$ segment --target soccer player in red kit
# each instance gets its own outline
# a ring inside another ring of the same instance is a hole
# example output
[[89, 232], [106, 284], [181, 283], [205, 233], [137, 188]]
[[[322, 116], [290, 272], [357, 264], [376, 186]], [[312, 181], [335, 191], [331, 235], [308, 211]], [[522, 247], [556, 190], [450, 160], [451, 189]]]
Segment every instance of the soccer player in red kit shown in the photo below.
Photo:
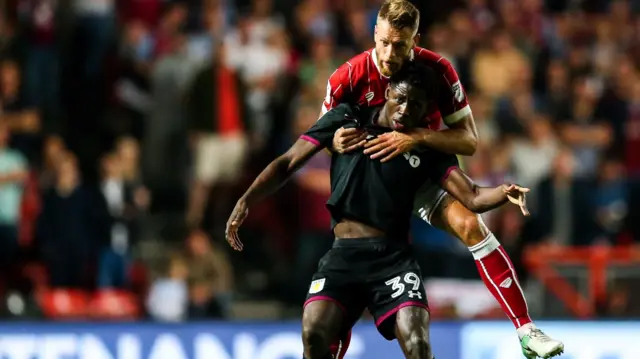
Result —
[[[448, 60], [436, 53], [416, 46], [419, 12], [416, 7], [406, 0], [386, 0], [379, 11], [375, 32], [375, 47], [354, 57], [338, 68], [330, 77], [322, 110], [323, 114], [343, 102], [363, 106], [377, 106], [383, 104], [390, 75], [398, 71], [406, 61], [418, 61], [430, 67], [441, 75], [437, 100], [432, 103], [423, 128], [404, 133], [393, 131], [367, 142], [367, 134], [354, 129], [341, 129], [336, 132], [333, 143], [333, 150], [344, 153], [365, 147], [365, 153], [385, 162], [418, 146], [426, 146], [449, 154], [474, 155], [477, 143], [477, 131], [466, 95], [455, 70]], [[415, 200], [416, 214], [428, 223], [457, 237], [469, 248], [475, 260], [480, 275], [485, 284], [516, 328], [525, 358], [548, 358], [561, 354], [564, 348], [563, 343], [550, 337], [535, 327], [529, 315], [526, 301], [511, 260], [494, 235], [487, 229], [480, 216], [472, 212], [436, 185], [427, 183]], [[343, 358], [350, 339], [349, 335], [334, 343], [334, 358]]]

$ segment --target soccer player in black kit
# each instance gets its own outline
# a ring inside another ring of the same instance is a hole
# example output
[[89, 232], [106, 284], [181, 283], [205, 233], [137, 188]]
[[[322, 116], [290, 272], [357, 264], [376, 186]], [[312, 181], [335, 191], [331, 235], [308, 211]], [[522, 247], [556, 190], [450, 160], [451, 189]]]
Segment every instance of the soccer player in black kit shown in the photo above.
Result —
[[[456, 157], [427, 149], [410, 152], [386, 162], [371, 159], [360, 151], [332, 156], [331, 175], [331, 193], [327, 205], [332, 217], [332, 226], [336, 239], [332, 249], [321, 259], [311, 284], [303, 315], [304, 359], [331, 359], [330, 346], [332, 339], [351, 328], [367, 306], [374, 317], [380, 333], [388, 340], [397, 339], [407, 359], [433, 359], [428, 331], [429, 318], [426, 294], [421, 281], [421, 272], [408, 242], [409, 226], [416, 192], [427, 180], [438, 184], [472, 211], [479, 213], [490, 210], [511, 201], [525, 209], [524, 194], [529, 190], [509, 183], [493, 188], [480, 188], [459, 169]], [[235, 250], [242, 250], [243, 246], [236, 233], [247, 215], [249, 207], [284, 184], [288, 178], [320, 150], [330, 147], [336, 130], [344, 126], [364, 128], [371, 137], [394, 130], [401, 131], [417, 127], [428, 111], [429, 101], [436, 98], [435, 73], [424, 65], [412, 63], [392, 76], [385, 95], [387, 102], [381, 107], [363, 109], [342, 104], [323, 115], [290, 149], [267, 166], [237, 203], [227, 223], [226, 239]]]

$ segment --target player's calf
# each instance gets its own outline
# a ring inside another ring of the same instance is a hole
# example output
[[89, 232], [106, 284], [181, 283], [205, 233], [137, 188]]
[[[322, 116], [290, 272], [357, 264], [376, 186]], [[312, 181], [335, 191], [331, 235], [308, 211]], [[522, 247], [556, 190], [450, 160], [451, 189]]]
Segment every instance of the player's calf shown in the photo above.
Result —
[[427, 310], [421, 307], [413, 306], [401, 308], [396, 315], [395, 335], [407, 359], [433, 359], [429, 336], [429, 314]]
[[529, 316], [527, 304], [515, 270], [508, 255], [494, 235], [489, 231], [479, 215], [472, 212], [447, 194], [443, 199], [431, 218], [431, 224], [452, 234], [465, 243], [475, 259], [479, 274], [484, 283], [517, 329], [533, 321]]
[[330, 349], [331, 342], [338, 334], [342, 319], [343, 313], [339, 306], [330, 301], [319, 301], [312, 302], [305, 306], [303, 317], [303, 322], [302, 335], [305, 359], [331, 359], [332, 355]]

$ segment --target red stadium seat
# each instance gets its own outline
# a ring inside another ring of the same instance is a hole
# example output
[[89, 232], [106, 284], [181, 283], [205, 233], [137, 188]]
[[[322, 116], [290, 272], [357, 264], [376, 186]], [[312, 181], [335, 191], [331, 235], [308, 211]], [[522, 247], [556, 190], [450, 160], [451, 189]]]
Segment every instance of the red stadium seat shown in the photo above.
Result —
[[90, 309], [91, 316], [95, 319], [99, 319], [103, 320], [114, 319], [120, 320], [135, 319], [139, 317], [140, 313], [140, 306], [136, 296], [129, 292], [111, 289], [102, 289], [97, 292], [91, 300]]
[[87, 317], [88, 309], [89, 296], [86, 292], [78, 290], [54, 289], [41, 290], [38, 296], [39, 303], [46, 317], [53, 319], [81, 319]]
[[148, 288], [149, 282], [148, 274], [146, 266], [140, 262], [133, 262], [130, 267], [129, 272], [129, 278], [130, 286], [135, 293], [139, 295], [145, 295]]

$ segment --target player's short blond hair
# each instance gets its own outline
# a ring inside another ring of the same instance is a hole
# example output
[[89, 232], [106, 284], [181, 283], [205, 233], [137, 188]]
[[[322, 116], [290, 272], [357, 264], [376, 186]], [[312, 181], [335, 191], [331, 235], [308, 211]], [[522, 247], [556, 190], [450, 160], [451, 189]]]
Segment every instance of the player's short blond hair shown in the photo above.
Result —
[[420, 18], [419, 10], [410, 2], [406, 0], [385, 0], [378, 13], [378, 20], [384, 20], [388, 22], [392, 28], [399, 30], [408, 27], [416, 31], [417, 31]]

